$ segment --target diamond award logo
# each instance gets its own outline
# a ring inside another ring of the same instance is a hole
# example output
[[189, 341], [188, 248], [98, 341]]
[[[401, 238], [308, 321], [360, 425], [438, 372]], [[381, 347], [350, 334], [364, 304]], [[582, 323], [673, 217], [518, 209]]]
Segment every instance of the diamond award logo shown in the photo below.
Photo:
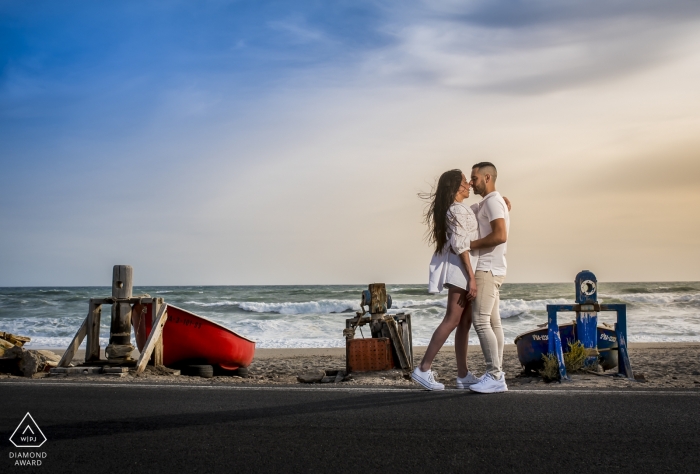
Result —
[[10, 441], [18, 448], [37, 448], [42, 446], [46, 441], [46, 437], [32, 417], [28, 411], [11, 436]]

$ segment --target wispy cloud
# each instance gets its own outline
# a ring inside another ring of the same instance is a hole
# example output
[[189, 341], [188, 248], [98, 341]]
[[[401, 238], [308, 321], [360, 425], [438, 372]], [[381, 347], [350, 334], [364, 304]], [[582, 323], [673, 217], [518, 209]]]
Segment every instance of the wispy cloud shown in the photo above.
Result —
[[319, 29], [310, 27], [305, 20], [298, 18], [288, 18], [290, 19], [269, 21], [267, 24], [269, 28], [286, 33], [292, 41], [303, 43], [321, 41], [328, 41], [328, 37]]
[[611, 4], [604, 2], [503, 1], [497, 2], [434, 2], [418, 4], [408, 9], [396, 10], [383, 29], [396, 40], [390, 45], [369, 55], [367, 68], [395, 78], [408, 78], [425, 84], [517, 94], [539, 93], [559, 90], [597, 81], [613, 79], [653, 67], [677, 56], [676, 47], [697, 31], [700, 24], [700, 4], [682, 1], [668, 2], [640, 2], [629, 0]]

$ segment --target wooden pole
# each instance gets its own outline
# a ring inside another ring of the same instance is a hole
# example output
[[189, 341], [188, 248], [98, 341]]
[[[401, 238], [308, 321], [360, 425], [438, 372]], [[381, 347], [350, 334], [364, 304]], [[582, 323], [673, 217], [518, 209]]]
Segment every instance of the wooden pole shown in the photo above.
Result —
[[133, 283], [133, 268], [128, 265], [115, 265], [113, 269], [112, 292], [112, 297], [115, 301], [112, 305], [110, 336], [109, 344], [106, 350], [106, 355], [108, 360], [116, 362], [131, 360], [131, 354], [134, 348], [131, 344], [131, 306], [128, 301], [121, 301], [132, 297]]
[[369, 311], [371, 314], [370, 330], [373, 338], [382, 337], [387, 337], [382, 335], [383, 317], [387, 310], [387, 301], [385, 283], [374, 283], [369, 285], [369, 291], [371, 295], [371, 299], [369, 303]]

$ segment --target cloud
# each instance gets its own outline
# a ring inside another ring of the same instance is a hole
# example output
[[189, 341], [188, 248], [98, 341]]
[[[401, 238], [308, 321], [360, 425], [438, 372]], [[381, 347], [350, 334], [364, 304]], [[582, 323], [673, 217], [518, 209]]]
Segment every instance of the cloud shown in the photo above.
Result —
[[323, 41], [328, 39], [325, 34], [321, 31], [311, 27], [302, 19], [298, 18], [294, 18], [290, 19], [270, 21], [267, 23], [268, 27], [274, 30], [283, 32], [289, 35], [293, 41], [302, 43]]
[[685, 2], [660, 3], [626, 1], [613, 4], [584, 2], [502, 2], [469, 2], [465, 5], [451, 2], [420, 4], [404, 11], [397, 11], [384, 26], [384, 32], [395, 39], [392, 45], [370, 53], [366, 69], [395, 78], [405, 78], [421, 84], [509, 94], [545, 93], [618, 78], [654, 67], [679, 55], [675, 48], [696, 31], [700, 22], [700, 4]]

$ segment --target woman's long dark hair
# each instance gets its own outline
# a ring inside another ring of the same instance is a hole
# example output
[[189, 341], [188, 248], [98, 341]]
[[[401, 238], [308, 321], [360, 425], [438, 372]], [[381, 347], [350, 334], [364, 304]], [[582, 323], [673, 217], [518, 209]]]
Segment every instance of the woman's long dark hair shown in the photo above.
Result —
[[449, 222], [448, 210], [455, 201], [455, 197], [461, 186], [463, 173], [458, 168], [442, 173], [438, 181], [437, 188], [430, 193], [418, 195], [429, 203], [424, 216], [424, 221], [428, 227], [428, 242], [435, 245], [435, 254], [440, 253], [444, 247], [447, 241], [447, 234]]

